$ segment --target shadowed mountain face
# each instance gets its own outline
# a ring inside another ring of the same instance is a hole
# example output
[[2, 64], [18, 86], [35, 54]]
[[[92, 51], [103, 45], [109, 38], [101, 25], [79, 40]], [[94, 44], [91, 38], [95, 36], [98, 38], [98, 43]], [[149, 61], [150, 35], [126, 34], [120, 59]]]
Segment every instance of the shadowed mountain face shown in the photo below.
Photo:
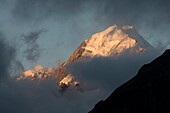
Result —
[[89, 112], [90, 113], [166, 113], [170, 112], [170, 106], [169, 108], [170, 102], [170, 50], [166, 50], [163, 55], [162, 55], [150, 63], [145, 65], [141, 68], [136, 76], [129, 81], [118, 88], [104, 101], [101, 101], [95, 105], [94, 109]]

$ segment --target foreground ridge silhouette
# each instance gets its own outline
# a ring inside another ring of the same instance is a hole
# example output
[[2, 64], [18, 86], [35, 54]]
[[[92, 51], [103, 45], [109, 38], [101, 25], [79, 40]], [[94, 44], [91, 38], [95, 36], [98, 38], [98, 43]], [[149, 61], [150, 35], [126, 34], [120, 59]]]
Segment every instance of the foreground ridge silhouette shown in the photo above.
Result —
[[127, 82], [118, 88], [104, 101], [103, 100], [97, 103], [95, 106], [89, 113], [166, 113], [170, 112], [170, 106], [169, 108], [170, 102], [170, 49], [168, 49], [160, 56], [150, 63], [143, 66], [142, 66], [137, 75]]

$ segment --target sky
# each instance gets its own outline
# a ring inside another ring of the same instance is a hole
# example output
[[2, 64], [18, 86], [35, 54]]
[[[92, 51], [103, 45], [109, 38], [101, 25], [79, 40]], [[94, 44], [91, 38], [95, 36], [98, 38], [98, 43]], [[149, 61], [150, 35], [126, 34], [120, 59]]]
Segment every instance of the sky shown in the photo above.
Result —
[[[123, 25], [133, 25], [142, 36], [150, 43], [155, 47], [161, 50], [169, 47], [169, 22], [170, 18], [169, 13], [170, 12], [168, 0], [160, 1], [162, 0], [144, 0], [140, 1], [136, 0], [71, 0], [73, 1], [65, 0], [66, 1], [60, 0], [0, 0], [0, 32], [6, 37], [4, 38], [17, 47], [18, 57], [22, 63], [24, 68], [27, 69], [32, 67], [38, 63], [43, 65], [46, 67], [53, 65], [55, 66], [59, 60], [63, 61], [67, 60], [69, 56], [79, 45], [83, 41], [88, 38], [93, 34], [101, 31], [110, 26], [114, 24]], [[26, 42], [26, 37], [33, 37], [34, 38], [32, 42]], [[30, 56], [28, 56], [29, 52], [32, 52]]]
[[87, 113], [99, 100], [104, 99], [117, 87], [134, 76], [142, 65], [148, 62], [156, 56], [149, 54], [141, 57], [137, 56], [130, 57], [124, 56], [117, 59], [105, 58], [107, 59], [99, 58], [94, 59], [90, 62], [78, 62], [70, 65], [70, 71], [82, 82], [83, 90], [73, 88], [72, 90], [68, 91], [64, 94], [58, 92], [59, 87], [57, 86], [55, 80], [44, 81], [37, 83], [30, 81], [17, 82], [11, 78], [24, 70], [35, 67], [36, 65], [40, 64], [46, 67], [55, 66], [61, 61], [66, 61], [68, 58], [79, 45], [83, 41], [95, 33], [103, 30], [114, 24], [123, 25], [133, 25], [138, 32], [154, 47], [158, 50], [163, 51], [170, 47], [169, 37], [170, 23], [170, 2], [167, 0], [90, 0], [0, 0], [0, 63], [0, 112], [11, 113], [11, 112], [22, 113], [31, 113], [52, 113], [56, 112], [63, 113]]

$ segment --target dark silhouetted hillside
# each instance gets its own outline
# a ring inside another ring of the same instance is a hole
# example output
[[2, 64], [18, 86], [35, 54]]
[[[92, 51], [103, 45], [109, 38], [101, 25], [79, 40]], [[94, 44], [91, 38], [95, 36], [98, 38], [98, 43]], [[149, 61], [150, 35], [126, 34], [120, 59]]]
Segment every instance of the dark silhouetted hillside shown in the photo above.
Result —
[[94, 109], [93, 109], [88, 113], [169, 113], [170, 111], [170, 50], [166, 50], [162, 55], [150, 63], [143, 66], [142, 67], [139, 71], [137, 75], [126, 83], [121, 86], [114, 91], [105, 101], [101, 101], [95, 105]]

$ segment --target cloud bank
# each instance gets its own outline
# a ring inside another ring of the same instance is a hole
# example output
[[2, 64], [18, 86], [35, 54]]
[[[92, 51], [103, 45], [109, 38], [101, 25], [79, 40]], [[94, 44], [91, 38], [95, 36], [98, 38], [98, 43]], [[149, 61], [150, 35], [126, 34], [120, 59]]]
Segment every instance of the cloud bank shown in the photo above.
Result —
[[45, 113], [57, 113], [55, 112], [64, 113], [87, 113], [99, 100], [104, 99], [116, 88], [126, 81], [133, 77], [137, 72], [137, 71], [143, 64], [148, 62], [152, 60], [156, 56], [155, 53], [150, 52], [143, 55], [139, 55], [129, 56], [125, 54], [117, 58], [109, 58], [111, 57], [105, 58], [101, 57], [88, 60], [87, 59], [82, 61], [74, 62], [68, 66], [69, 71], [72, 73], [75, 79], [79, 80], [80, 84], [79, 88], [75, 87], [69, 87], [65, 92], [61, 92], [59, 87], [56, 83], [57, 79], [51, 79], [32, 81], [27, 80], [23, 81], [17, 81], [12, 78], [5, 81], [1, 82], [0, 87], [0, 103], [1, 107], [0, 108], [0, 112], [4, 112], [8, 113], [12, 112], [17, 113], [40, 113], [38, 112]]

